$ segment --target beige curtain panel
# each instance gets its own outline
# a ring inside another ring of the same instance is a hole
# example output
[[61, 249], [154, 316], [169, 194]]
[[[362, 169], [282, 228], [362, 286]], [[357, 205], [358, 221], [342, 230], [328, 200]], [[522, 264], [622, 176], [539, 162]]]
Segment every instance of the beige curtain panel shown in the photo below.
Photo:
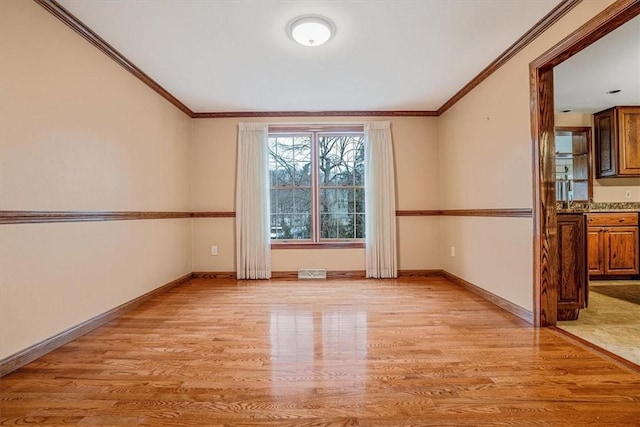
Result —
[[239, 123], [236, 195], [236, 271], [238, 280], [251, 279], [269, 279], [271, 275], [270, 222], [268, 160], [268, 125], [260, 123]]
[[366, 225], [366, 276], [372, 278], [397, 278], [396, 218], [395, 175], [390, 122], [386, 121], [364, 122], [365, 142], [365, 203]]

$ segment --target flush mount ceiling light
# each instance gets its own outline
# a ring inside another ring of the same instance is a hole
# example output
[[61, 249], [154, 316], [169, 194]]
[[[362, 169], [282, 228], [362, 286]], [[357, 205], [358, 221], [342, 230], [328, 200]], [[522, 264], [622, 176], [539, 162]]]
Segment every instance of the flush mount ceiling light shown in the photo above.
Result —
[[303, 46], [313, 47], [321, 45], [328, 41], [335, 33], [336, 28], [332, 21], [324, 17], [316, 15], [305, 15], [293, 19], [287, 26], [287, 32], [292, 39]]

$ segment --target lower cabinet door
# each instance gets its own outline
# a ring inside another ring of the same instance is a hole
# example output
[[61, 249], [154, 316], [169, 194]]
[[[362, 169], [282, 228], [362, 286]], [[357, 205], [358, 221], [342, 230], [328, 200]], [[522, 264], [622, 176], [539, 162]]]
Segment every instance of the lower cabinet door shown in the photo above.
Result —
[[639, 250], [639, 240], [638, 227], [610, 227], [605, 235], [607, 240], [605, 243], [608, 248], [606, 262], [606, 273], [613, 275], [619, 274], [624, 275], [637, 274], [640, 272], [639, 267], [639, 258], [638, 254]]
[[587, 235], [588, 249], [587, 247], [588, 260], [587, 262], [589, 275], [604, 275], [605, 273], [604, 263], [605, 259], [604, 248], [604, 233], [602, 232], [600, 227], [588, 227]]
[[585, 307], [587, 302], [587, 278], [585, 242], [585, 221], [583, 215], [558, 215], [558, 240], [559, 252], [557, 316], [558, 320], [574, 320], [578, 318], [579, 310]]

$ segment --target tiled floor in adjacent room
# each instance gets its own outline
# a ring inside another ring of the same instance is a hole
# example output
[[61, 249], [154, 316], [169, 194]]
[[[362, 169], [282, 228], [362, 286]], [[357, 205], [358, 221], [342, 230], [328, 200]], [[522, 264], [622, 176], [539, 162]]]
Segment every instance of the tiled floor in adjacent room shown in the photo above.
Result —
[[640, 291], [640, 280], [596, 281], [590, 281], [589, 307], [580, 311], [579, 320], [558, 322], [558, 327], [637, 364], [640, 364], [640, 305], [613, 296], [616, 292], [599, 292], [598, 288], [624, 287], [628, 290], [632, 286]]

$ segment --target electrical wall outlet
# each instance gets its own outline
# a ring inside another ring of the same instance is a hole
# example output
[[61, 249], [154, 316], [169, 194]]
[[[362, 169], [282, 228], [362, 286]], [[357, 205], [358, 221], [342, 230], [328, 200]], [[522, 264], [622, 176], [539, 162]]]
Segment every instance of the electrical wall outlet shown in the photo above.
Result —
[[211, 248], [211, 255], [214, 256], [218, 255], [218, 247], [216, 245], [212, 245]]
[[451, 246], [450, 249], [450, 256], [452, 257], [456, 257], [456, 250], [455, 246]]
[[632, 197], [632, 191], [629, 189], [628, 188], [625, 192], [625, 198], [627, 199], [631, 199]]

